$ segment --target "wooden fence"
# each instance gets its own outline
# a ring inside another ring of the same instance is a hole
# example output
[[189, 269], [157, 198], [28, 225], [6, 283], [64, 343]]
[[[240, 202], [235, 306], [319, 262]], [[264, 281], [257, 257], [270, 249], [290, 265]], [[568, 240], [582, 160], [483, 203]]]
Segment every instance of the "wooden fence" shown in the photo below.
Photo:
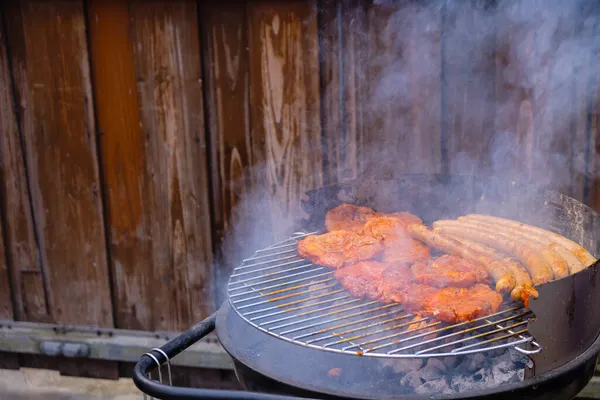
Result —
[[348, 0], [228, 1], [27, 0], [2, 3], [0, 39], [0, 204], [1, 216], [0, 267], [0, 319], [167, 331], [183, 330], [215, 310], [223, 299], [221, 285], [238, 257], [252, 252], [259, 225], [265, 241], [281, 236], [297, 211], [304, 191], [313, 187], [366, 176], [440, 171], [506, 175], [556, 188], [600, 209], [599, 154], [598, 49], [593, 38], [598, 32], [598, 12], [591, 2], [542, 2], [543, 10], [533, 8], [534, 2], [472, 1], [422, 1], [372, 2]]

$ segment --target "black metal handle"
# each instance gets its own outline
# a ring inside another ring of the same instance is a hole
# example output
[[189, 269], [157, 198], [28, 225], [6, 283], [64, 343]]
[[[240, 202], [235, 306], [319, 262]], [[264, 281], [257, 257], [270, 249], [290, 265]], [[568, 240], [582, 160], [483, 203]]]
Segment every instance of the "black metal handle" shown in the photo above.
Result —
[[[158, 366], [151, 357], [145, 355], [140, 358], [133, 371], [133, 380], [136, 386], [144, 393], [159, 399], [195, 399], [218, 400], [230, 399], [235, 400], [298, 400], [298, 397], [285, 396], [242, 391], [205, 389], [169, 386], [149, 379], [148, 374]], [[160, 348], [170, 360], [215, 329], [216, 312], [167, 343]], [[168, 361], [163, 354], [157, 351], [149, 352], [162, 364]]]

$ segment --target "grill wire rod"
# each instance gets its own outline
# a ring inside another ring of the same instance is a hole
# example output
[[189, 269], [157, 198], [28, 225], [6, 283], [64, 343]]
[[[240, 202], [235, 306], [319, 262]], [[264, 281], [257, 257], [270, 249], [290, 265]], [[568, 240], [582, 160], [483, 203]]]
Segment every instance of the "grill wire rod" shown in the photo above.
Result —
[[295, 233], [289, 238], [264, 249], [259, 250], [234, 270], [228, 284], [228, 295], [231, 306], [241, 318], [258, 329], [283, 340], [303, 346], [331, 352], [388, 358], [442, 357], [463, 355], [484, 352], [509, 347], [528, 355], [540, 352], [542, 348], [527, 331], [527, 322], [535, 316], [520, 303], [504, 303], [499, 311], [491, 315], [451, 325], [404, 312], [400, 304], [357, 299], [352, 297], [336, 280], [331, 269], [310, 263], [298, 256], [296, 243], [299, 239], [319, 232]]

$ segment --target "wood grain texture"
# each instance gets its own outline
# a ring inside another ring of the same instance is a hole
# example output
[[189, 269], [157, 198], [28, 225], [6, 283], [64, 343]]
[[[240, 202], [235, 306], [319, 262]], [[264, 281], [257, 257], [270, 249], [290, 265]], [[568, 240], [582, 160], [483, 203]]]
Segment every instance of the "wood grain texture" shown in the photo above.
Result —
[[494, 142], [495, 62], [495, 17], [490, 2], [461, 2], [447, 4], [444, 10], [443, 40], [444, 54], [442, 65], [444, 78], [442, 82], [445, 108], [444, 113], [444, 147], [448, 171], [452, 173], [462, 173], [478, 175], [490, 174], [494, 157]]
[[216, 2], [218, 1], [202, 2], [201, 17], [202, 42], [205, 77], [205, 94], [207, 101], [207, 123], [209, 128], [210, 148], [214, 239], [214, 248], [217, 259], [215, 274], [215, 280], [217, 291], [217, 305], [225, 299], [224, 285], [233, 269], [242, 260], [244, 251], [250, 247], [247, 238], [251, 237], [252, 231], [251, 219], [252, 211], [245, 199], [252, 191], [252, 157], [249, 110], [249, 87], [248, 44], [245, 1]]
[[52, 320], [56, 322], [111, 327], [113, 323], [100, 193], [95, 133], [83, 4], [79, 1], [26, 1], [10, 4], [6, 12], [8, 39], [20, 117], [19, 124], [25, 146], [26, 164], [42, 264], [47, 271], [46, 282], [49, 288], [49, 308]]
[[153, 299], [151, 278], [152, 268], [151, 237], [148, 232], [150, 225], [149, 204], [147, 200], [145, 165], [145, 143], [140, 125], [133, 48], [130, 32], [130, 19], [128, 3], [118, 0], [109, 1], [93, 0], [88, 3], [88, 20], [95, 103], [100, 140], [101, 164], [105, 196], [106, 220], [109, 232], [111, 263], [115, 301], [116, 323], [119, 328], [132, 329], [153, 329], [152, 318]]
[[441, 49], [440, 42], [441, 8], [411, 1], [393, 5], [389, 4], [374, 5], [369, 8], [369, 51], [367, 59], [369, 88], [367, 97], [363, 104], [365, 108], [366, 126], [360, 160], [366, 165], [367, 175], [388, 178], [412, 172], [438, 172], [441, 168]]
[[321, 81], [321, 115], [325, 145], [324, 160], [324, 177], [327, 183], [341, 182], [355, 179], [360, 175], [359, 151], [363, 144], [364, 128], [363, 113], [366, 85], [366, 73], [365, 62], [367, 55], [367, 14], [365, 3], [360, 1], [322, 0], [319, 4], [320, 15], [319, 22], [320, 71]]
[[13, 309], [9, 279], [9, 275], [6, 260], [6, 254], [4, 244], [4, 235], [0, 226], [0, 318], [5, 319], [13, 319]]
[[[250, 73], [250, 112], [252, 124], [252, 136], [253, 158], [257, 166], [256, 171], [257, 192], [267, 194], [268, 208], [259, 210], [261, 222], [270, 222], [273, 240], [285, 237], [300, 214], [300, 200], [306, 190], [323, 184], [320, 116], [317, 25], [317, 11], [315, 1], [290, 1], [286, 2], [249, 2], [248, 7]], [[265, 236], [264, 241], [268, 240], [269, 231], [259, 233]]]
[[211, 215], [208, 197], [208, 182], [204, 118], [203, 111], [200, 53], [196, 3], [188, 1], [135, 2], [130, 6], [140, 114], [145, 150], [145, 166], [148, 176], [146, 198], [150, 227], [141, 234], [150, 236], [152, 251], [152, 272], [148, 276], [152, 298], [152, 329], [175, 330], [187, 328], [213, 311], [213, 272], [211, 266]]
[[499, 9], [497, 23], [496, 55], [497, 59], [495, 118], [495, 128], [498, 133], [496, 144], [496, 170], [520, 180], [528, 180], [540, 186], [552, 188], [582, 199], [584, 194], [587, 110], [587, 93], [588, 79], [582, 71], [589, 62], [590, 48], [581, 41], [582, 18], [584, 14], [571, 3], [551, 1], [549, 6], [540, 10], [525, 6], [505, 5]]
[[[10, 270], [14, 301], [15, 317], [20, 320], [43, 321], [47, 315], [46, 292], [35, 243], [30, 202], [27, 186], [22, 148], [20, 142], [14, 106], [13, 89], [6, 44], [5, 30], [0, 20], [0, 87], [4, 89], [0, 91], [0, 208], [2, 214], [5, 242], [0, 243], [2, 248], [0, 260], [0, 316], [13, 318], [13, 306], [10, 306], [9, 280], [8, 271]], [[22, 275], [24, 270], [37, 272], [28, 274], [28, 281], [34, 281], [40, 290], [30, 287], [30, 282], [23, 282]], [[33, 308], [26, 305], [33, 302], [42, 306]], [[4, 261], [11, 266], [9, 270]], [[6, 243], [6, 249], [2, 246]]]

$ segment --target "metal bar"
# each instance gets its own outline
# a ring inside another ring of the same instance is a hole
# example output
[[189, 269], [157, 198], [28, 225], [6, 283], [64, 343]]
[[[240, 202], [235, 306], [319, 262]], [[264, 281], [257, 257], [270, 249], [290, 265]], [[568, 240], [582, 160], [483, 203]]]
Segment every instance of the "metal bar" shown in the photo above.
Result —
[[300, 309], [309, 308], [318, 305], [332, 302], [333, 301], [344, 299], [350, 297], [350, 296], [346, 294], [341, 296], [331, 299], [324, 300], [322, 301], [295, 307], [292, 307], [286, 310], [283, 310], [271, 313], [256, 317], [249, 319], [253, 321], [271, 316], [278, 315], [292, 311], [294, 311]]
[[[276, 301], [283, 300], [289, 298], [316, 292], [322, 291], [332, 287], [336, 286], [335, 282], [334, 284], [323, 286], [325, 287], [316, 288], [306, 291], [298, 292], [285, 295], [253, 303], [238, 307], [238, 309], [243, 309], [253, 307], [264, 304], [268, 303], [272, 303]], [[301, 302], [307, 299], [302, 299]], [[279, 305], [274, 307], [280, 307]], [[292, 303], [287, 303], [287, 305]], [[280, 305], [282, 307], [285, 305]]]
[[[272, 282], [285, 279], [294, 276], [296, 276], [313, 272], [322, 270], [325, 268], [323, 267], [319, 267], [312, 270], [299, 272], [300, 273], [291, 274], [286, 276], [275, 278], [270, 279], [265, 281], [257, 282], [256, 282], [251, 285], [258, 285]], [[229, 288], [229, 290], [237, 290], [249, 287], [244, 283], [246, 282], [254, 279], [253, 277], [252, 279], [248, 279], [240, 281], [232, 282], [229, 283], [229, 285], [239, 283], [243, 283], [245, 284], [239, 287], [233, 288]], [[313, 264], [308, 264], [311, 265]]]
[[[407, 349], [416, 347], [420, 345], [442, 340], [451, 337], [458, 335], [464, 334], [480, 329], [488, 327], [496, 323], [505, 322], [519, 317], [527, 314], [529, 312], [526, 312], [519, 315], [507, 317], [499, 321], [494, 321], [493, 323], [489, 323], [469, 328], [456, 332], [442, 336], [437, 337], [433, 339], [428, 340], [417, 345], [411, 345], [407, 346], [397, 349], [388, 352], [388, 354], [393, 354]], [[459, 326], [467, 325], [473, 323], [483, 320], [489, 316], [476, 319], [472, 321], [465, 322], [460, 324], [450, 325], [432, 332], [420, 335], [418, 336], [425, 336], [428, 334], [433, 334], [438, 332], [447, 330], [455, 328]], [[392, 344], [397, 344], [408, 340], [403, 340]], [[493, 314], [498, 315], [499, 313]]]
[[[312, 286], [317, 284], [322, 283], [328, 282], [332, 280], [332, 277], [317, 281], [312, 281], [308, 283], [287, 288], [264, 293], [260, 293], [263, 289], [258, 289], [251, 292], [257, 292], [261, 294], [236, 301], [233, 301], [233, 304], [236, 304], [256, 299], [263, 298], [266, 296], [271, 296], [277, 294], [284, 293], [289, 291]], [[275, 299], [271, 299], [272, 302]], [[336, 284], [332, 285], [333, 286]], [[302, 293], [297, 293], [300, 294]]]
[[[255, 289], [246, 292], [238, 293], [228, 296], [231, 298], [237, 297], [248, 294], [255, 293], [260, 291], [284, 286], [295, 283], [304, 281], [318, 277], [328, 275], [332, 275], [332, 272], [327, 272], [319, 274], [313, 276], [302, 278], [286, 282]], [[236, 288], [231, 290], [237, 290]], [[313, 283], [309, 283], [309, 285]]]
[[[244, 276], [253, 274], [267, 270], [284, 267], [288, 265], [292, 265], [301, 262], [305, 262], [306, 260], [299, 258], [297, 260], [289, 262], [277, 264], [277, 265], [266, 267], [256, 269], [252, 271], [243, 272], [239, 273], [235, 273], [230, 276], [230, 278], [235, 278], [239, 276]], [[276, 272], [278, 273], [272, 273], [262, 274], [260, 277], [268, 276], [287, 272], [292, 269], [285, 269], [287, 270]], [[285, 259], [292, 258], [298, 258], [295, 256], [290, 257], [286, 257]], [[313, 265], [309, 263], [304, 266], [308, 266]], [[300, 268], [299, 266], [294, 268]], [[278, 261], [280, 260], [275, 260]], [[261, 263], [264, 264], [266, 263]]]
[[[249, 261], [253, 261], [259, 259], [267, 258], [272, 257], [276, 255], [280, 255], [295, 252], [294, 248], [286, 251], [276, 252], [271, 254], [267, 254], [260, 256], [251, 257], [246, 259], [243, 259], [242, 262], [244, 264]], [[247, 268], [250, 266], [244, 265], [238, 267], [235, 269], [242, 269]]]
[[[360, 299], [351, 298], [350, 300], [340, 303], [324, 307], [319, 309], [307, 311], [272, 320], [266, 321], [258, 325], [260, 326], [268, 325], [270, 324], [279, 322], [312, 314], [330, 309], [349, 304], [355, 303], [360, 301]], [[346, 299], [351, 296], [345, 296]], [[317, 319], [321, 316], [316, 316]], [[364, 305], [360, 305], [361, 307]]]
[[[368, 321], [372, 320], [372, 319], [384, 317], [390, 315], [395, 314], [394, 310], [390, 312], [379, 314], [374, 317], [370, 317], [361, 319], [362, 320], [348, 322], [344, 324], [336, 325], [329, 328], [318, 330], [320, 331], [312, 332], [293, 338], [296, 339], [302, 339], [306, 337], [317, 335], [328, 332], [333, 330], [338, 329]], [[383, 321], [374, 322], [374, 323], [361, 326], [351, 329], [350, 329], [338, 334], [341, 335], [345, 335], [365, 329], [371, 328], [378, 325], [388, 324], [391, 322], [399, 321], [402, 319], [408, 318], [411, 315], [405, 314], [398, 317], [393, 318], [389, 318]], [[325, 336], [318, 338], [309, 340], [305, 343], [314, 343], [328, 338], [331, 336]]]
[[334, 294], [340, 293], [345, 290], [339, 289], [334, 291], [314, 296], [311, 296], [307, 298], [298, 300], [283, 304], [265, 308], [258, 310], [247, 312], [246, 315], [252, 315], [257, 314], [275, 309], [280, 309], [292, 305], [297, 304], [302, 302], [320, 298]]
[[[332, 319], [327, 321], [319, 322], [294, 328], [280, 333], [280, 334], [284, 335], [302, 330], [311, 328], [322, 325], [325, 323], [331, 323], [353, 317], [369, 313], [390, 307], [392, 305], [385, 305], [378, 308], [364, 310]], [[365, 321], [380, 317], [379, 316], [369, 317], [360, 321]], [[346, 324], [352, 324], [359, 323], [359, 321], [354, 321]], [[312, 335], [314, 333], [305, 334], [308, 336]], [[294, 339], [298, 339], [300, 337], [294, 337]], [[305, 335], [301, 335], [302, 337], [306, 337]], [[340, 310], [338, 313], [344, 311]]]

